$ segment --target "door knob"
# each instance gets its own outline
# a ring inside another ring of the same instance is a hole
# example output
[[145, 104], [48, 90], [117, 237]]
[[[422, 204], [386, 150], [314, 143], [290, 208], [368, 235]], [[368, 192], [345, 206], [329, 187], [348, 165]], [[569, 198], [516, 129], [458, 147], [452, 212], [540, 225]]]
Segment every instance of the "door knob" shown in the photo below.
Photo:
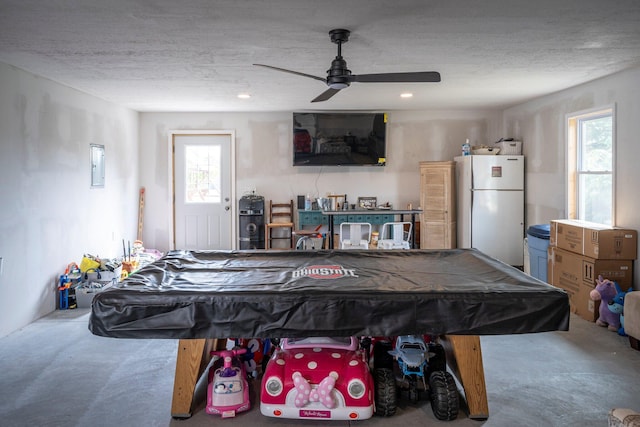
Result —
[[230, 207], [229, 206], [225, 206], [225, 210], [228, 211], [229, 211]]

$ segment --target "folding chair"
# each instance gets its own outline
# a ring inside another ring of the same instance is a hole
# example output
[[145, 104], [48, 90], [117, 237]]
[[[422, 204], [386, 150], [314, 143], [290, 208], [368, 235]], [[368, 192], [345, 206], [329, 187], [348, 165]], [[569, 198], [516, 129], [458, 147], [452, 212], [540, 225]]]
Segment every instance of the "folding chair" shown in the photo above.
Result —
[[389, 222], [383, 224], [381, 231], [380, 238], [378, 241], [378, 249], [411, 249], [410, 241], [412, 228], [411, 222]]
[[340, 231], [339, 236], [341, 249], [368, 249], [371, 236], [372, 227], [370, 223], [357, 223], [345, 222], [340, 224]]

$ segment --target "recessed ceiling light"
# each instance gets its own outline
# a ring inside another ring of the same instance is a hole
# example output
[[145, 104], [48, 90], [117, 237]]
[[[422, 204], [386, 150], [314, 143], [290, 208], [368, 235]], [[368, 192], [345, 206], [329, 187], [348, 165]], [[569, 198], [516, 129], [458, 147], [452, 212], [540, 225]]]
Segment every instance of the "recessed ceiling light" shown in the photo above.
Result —
[[250, 94], [246, 93], [241, 93], [237, 95], [239, 97], [237, 98], [244, 99], [248, 99], [252, 96]]
[[403, 98], [409, 98], [413, 97], [413, 93], [402, 93], [400, 96]]

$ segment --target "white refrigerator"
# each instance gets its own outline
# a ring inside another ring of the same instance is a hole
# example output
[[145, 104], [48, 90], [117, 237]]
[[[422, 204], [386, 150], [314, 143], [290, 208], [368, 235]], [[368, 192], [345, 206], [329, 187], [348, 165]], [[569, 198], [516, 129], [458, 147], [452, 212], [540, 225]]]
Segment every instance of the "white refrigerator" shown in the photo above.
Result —
[[457, 212], [457, 242], [459, 248], [476, 248], [484, 253], [512, 266], [523, 266], [524, 256], [523, 252], [524, 238], [524, 155], [470, 155], [456, 157], [457, 195], [458, 199]]

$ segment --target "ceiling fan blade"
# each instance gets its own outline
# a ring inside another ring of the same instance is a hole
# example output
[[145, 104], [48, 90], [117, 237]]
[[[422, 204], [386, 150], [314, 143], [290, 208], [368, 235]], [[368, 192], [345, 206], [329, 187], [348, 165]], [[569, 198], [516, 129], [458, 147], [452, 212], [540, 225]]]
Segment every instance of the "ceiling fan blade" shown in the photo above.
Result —
[[311, 102], [320, 102], [325, 101], [329, 99], [341, 90], [339, 89], [334, 89], [330, 88], [312, 100]]
[[402, 83], [423, 82], [440, 82], [441, 78], [440, 73], [432, 71], [428, 72], [417, 72], [395, 73], [368, 74], [360, 75], [350, 75], [350, 81], [365, 83], [389, 83], [398, 82]]
[[268, 65], [260, 64], [253, 64], [253, 65], [272, 69], [288, 73], [297, 75], [314, 79], [319, 80], [325, 83], [326, 83], [326, 78], [324, 78], [312, 75], [299, 72]]

